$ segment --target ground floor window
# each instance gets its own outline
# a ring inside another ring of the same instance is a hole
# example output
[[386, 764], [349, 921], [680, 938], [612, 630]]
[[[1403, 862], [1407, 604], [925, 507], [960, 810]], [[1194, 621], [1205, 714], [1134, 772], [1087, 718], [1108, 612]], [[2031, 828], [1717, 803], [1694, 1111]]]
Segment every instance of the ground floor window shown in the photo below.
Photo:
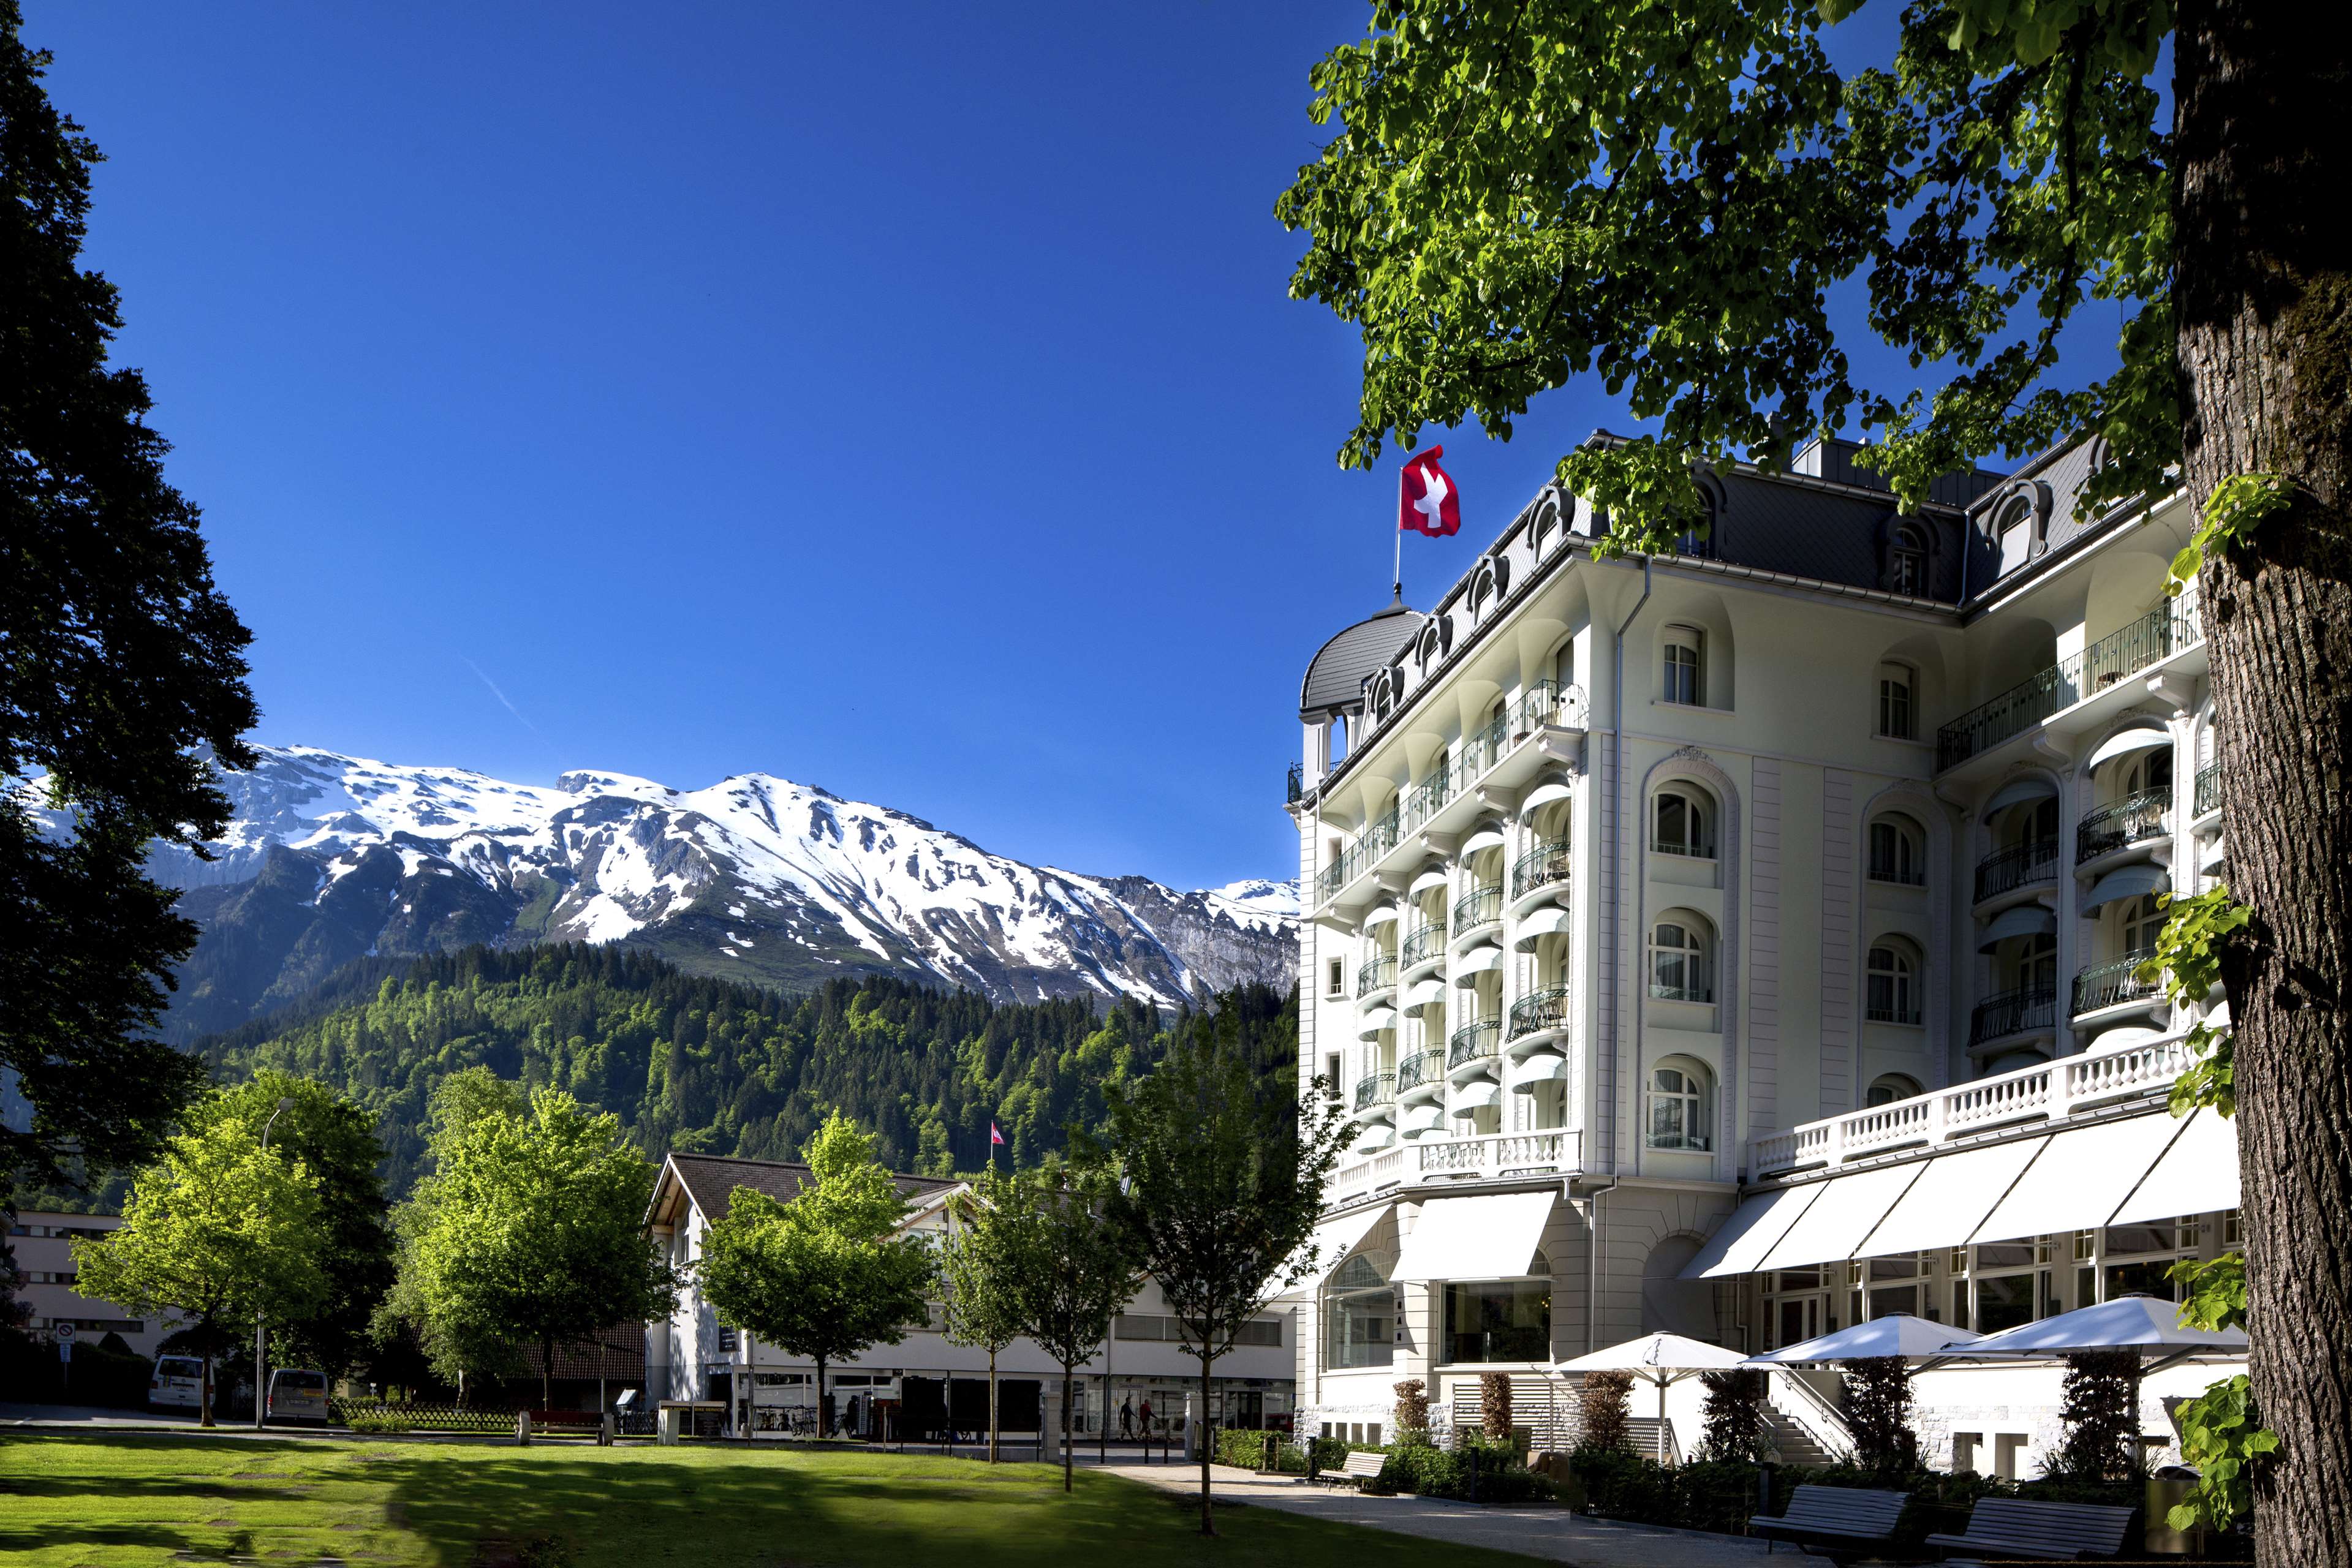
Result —
[[1335, 1271], [1325, 1296], [1326, 1369], [1339, 1370], [1391, 1365], [1393, 1358], [1394, 1322], [1394, 1293], [1379, 1267], [1364, 1254], [1357, 1254]]
[[1550, 1331], [1551, 1284], [1548, 1279], [1446, 1284], [1444, 1289], [1444, 1363], [1543, 1362], [1551, 1359]]

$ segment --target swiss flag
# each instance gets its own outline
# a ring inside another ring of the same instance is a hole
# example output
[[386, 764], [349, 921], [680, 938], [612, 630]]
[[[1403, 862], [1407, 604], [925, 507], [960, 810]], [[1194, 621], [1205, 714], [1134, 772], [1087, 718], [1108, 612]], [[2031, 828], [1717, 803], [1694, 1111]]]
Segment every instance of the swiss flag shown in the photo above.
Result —
[[990, 1134], [990, 1142], [992, 1148], [1005, 1145], [1006, 1140], [1003, 1136], [996, 1124], [992, 1121]]
[[1445, 537], [1457, 533], [1461, 523], [1456, 486], [1438, 464], [1444, 447], [1436, 446], [1409, 458], [1401, 471], [1399, 531], [1416, 531], [1431, 537]]

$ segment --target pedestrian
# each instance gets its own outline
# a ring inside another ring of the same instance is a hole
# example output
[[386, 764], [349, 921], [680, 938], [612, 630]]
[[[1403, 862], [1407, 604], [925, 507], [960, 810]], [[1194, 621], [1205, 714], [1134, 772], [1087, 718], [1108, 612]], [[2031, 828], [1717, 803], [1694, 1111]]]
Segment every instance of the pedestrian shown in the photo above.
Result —
[[1133, 1435], [1133, 1408], [1131, 1397], [1123, 1398], [1119, 1411], [1122, 1439], [1131, 1438]]
[[1153, 1411], [1148, 1396], [1141, 1404], [1139, 1413], [1143, 1429], [1147, 1436], [1152, 1431]]

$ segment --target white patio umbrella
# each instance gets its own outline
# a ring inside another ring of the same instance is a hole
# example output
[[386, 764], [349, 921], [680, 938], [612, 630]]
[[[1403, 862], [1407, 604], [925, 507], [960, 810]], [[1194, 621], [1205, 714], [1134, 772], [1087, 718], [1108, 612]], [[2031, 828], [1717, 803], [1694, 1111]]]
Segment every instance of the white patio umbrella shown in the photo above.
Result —
[[1949, 1348], [1945, 1356], [1956, 1360], [2011, 1360], [2055, 1359], [2084, 1352], [2134, 1350], [2140, 1354], [2144, 1373], [2182, 1362], [2242, 1359], [2248, 1353], [2248, 1338], [2242, 1330], [2206, 1331], [2180, 1325], [2177, 1302], [2146, 1294], [2131, 1294], [2023, 1325]]
[[1665, 1391], [1669, 1385], [1704, 1372], [1738, 1367], [1744, 1359], [1738, 1352], [1674, 1333], [1655, 1333], [1570, 1360], [1553, 1364], [1552, 1372], [1561, 1375], [1622, 1370], [1656, 1385], [1658, 1401], [1657, 1457], [1662, 1464], [1665, 1458]]
[[1774, 1351], [1748, 1357], [1745, 1364], [1752, 1367], [1833, 1363], [1894, 1357], [1913, 1361], [1935, 1357], [1970, 1347], [1984, 1336], [1904, 1313], [1891, 1313]]

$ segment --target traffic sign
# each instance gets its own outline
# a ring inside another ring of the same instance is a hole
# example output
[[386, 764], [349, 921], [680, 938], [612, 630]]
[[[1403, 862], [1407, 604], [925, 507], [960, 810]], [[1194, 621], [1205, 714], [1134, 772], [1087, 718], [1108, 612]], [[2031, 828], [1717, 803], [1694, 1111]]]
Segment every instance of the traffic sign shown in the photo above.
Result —
[[59, 1343], [69, 1343], [74, 1337], [77, 1331], [71, 1322], [59, 1321], [54, 1323], [52, 1329], [53, 1338]]

